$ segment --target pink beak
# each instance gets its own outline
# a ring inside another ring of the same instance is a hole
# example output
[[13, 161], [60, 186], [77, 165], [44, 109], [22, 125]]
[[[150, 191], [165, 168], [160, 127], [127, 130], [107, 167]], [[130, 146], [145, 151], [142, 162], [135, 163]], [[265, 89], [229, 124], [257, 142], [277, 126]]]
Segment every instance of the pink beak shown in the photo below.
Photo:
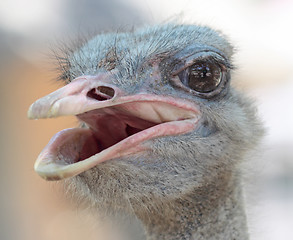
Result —
[[[80, 128], [66, 129], [56, 134], [40, 154], [35, 164], [35, 169], [39, 175], [48, 180], [57, 180], [76, 175], [89, 169], [104, 161], [129, 155], [146, 150], [144, 142], [151, 139], [168, 135], [175, 135], [182, 134], [194, 130], [200, 118], [200, 114], [198, 106], [189, 101], [168, 96], [161, 96], [140, 92], [136, 94], [130, 95], [111, 83], [111, 73], [102, 73], [95, 76], [84, 76], [77, 78], [67, 85], [52, 93], [38, 100], [30, 106], [28, 114], [29, 119], [48, 118], [69, 115], [75, 115], [87, 124], [88, 128]], [[135, 130], [130, 133], [126, 131], [128, 126]]]

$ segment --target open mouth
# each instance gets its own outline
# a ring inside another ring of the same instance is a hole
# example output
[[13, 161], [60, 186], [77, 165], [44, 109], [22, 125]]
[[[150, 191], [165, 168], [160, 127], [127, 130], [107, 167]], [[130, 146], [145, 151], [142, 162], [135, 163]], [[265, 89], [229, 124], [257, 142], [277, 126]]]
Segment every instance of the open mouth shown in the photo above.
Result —
[[[54, 136], [40, 154], [35, 164], [35, 169], [39, 175], [47, 180], [59, 180], [67, 177], [71, 177], [81, 173], [103, 162], [144, 151], [149, 150], [149, 141], [158, 137], [171, 136], [187, 133], [195, 129], [200, 117], [199, 111], [197, 107], [184, 100], [148, 94], [140, 94], [129, 96], [125, 96], [114, 98], [108, 98], [99, 94], [100, 99], [89, 97], [88, 93], [86, 99], [87, 103], [84, 107], [80, 107], [78, 111], [74, 110], [70, 110], [82, 123], [82, 127], [62, 130]], [[54, 93], [53, 95], [42, 98], [35, 102], [30, 108], [28, 114], [30, 118], [38, 119], [36, 118], [54, 117], [64, 115], [69, 115], [68, 108], [72, 106], [65, 107], [73, 101], [59, 94]], [[48, 99], [51, 100], [54, 94], [59, 96], [48, 104]], [[74, 99], [78, 98], [75, 94]]]

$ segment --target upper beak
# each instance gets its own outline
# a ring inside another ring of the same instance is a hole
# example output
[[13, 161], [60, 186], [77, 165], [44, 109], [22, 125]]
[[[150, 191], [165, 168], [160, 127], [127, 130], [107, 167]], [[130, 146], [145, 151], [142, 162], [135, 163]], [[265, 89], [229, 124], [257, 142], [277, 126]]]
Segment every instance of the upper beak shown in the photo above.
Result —
[[[28, 111], [28, 118], [33, 119], [46, 118], [50, 118], [67, 115], [75, 115], [89, 111], [95, 109], [116, 105], [115, 99], [116, 99], [124, 95], [121, 90], [112, 84], [108, 83], [109, 79], [108, 74], [101, 74], [94, 77], [90, 76], [85, 76], [77, 78], [67, 85], [53, 92], [46, 96], [41, 98], [35, 102], [31, 105]], [[106, 100], [112, 100], [110, 101], [104, 101]]]

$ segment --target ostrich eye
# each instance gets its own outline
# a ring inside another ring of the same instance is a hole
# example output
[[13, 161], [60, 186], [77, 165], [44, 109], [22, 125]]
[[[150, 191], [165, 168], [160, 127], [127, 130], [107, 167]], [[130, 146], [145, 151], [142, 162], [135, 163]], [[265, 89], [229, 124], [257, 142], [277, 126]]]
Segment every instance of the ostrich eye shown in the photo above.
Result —
[[222, 71], [221, 67], [217, 64], [215, 63], [199, 61], [194, 64], [190, 66], [182, 72], [178, 74], [179, 77], [182, 83], [186, 86], [192, 89], [197, 92], [203, 93], [207, 93], [211, 92], [217, 88], [220, 84], [222, 79]]

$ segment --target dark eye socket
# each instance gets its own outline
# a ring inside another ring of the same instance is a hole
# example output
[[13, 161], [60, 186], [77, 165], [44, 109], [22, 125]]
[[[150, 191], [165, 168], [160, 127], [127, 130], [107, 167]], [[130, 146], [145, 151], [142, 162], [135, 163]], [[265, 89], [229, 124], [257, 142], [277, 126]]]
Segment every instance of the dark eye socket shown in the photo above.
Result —
[[217, 63], [201, 61], [198, 61], [184, 70], [180, 73], [178, 75], [179, 78], [184, 85], [188, 87], [197, 92], [204, 93], [208, 93], [214, 91], [220, 84], [222, 80], [222, 68]]

